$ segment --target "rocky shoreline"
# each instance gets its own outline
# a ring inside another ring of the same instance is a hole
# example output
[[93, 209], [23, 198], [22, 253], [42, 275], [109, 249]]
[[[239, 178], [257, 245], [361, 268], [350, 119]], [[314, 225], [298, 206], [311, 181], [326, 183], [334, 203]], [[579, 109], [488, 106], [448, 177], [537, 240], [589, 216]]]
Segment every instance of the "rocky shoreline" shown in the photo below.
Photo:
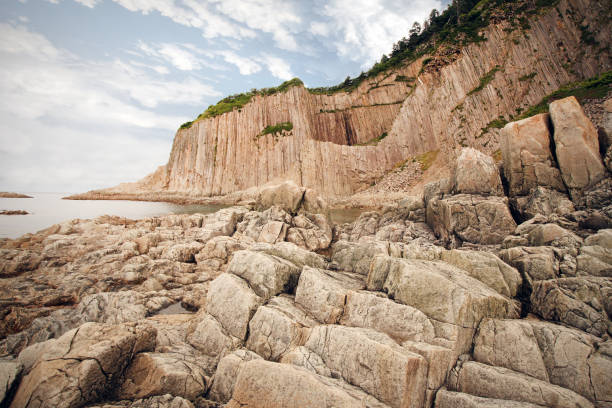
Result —
[[31, 196], [23, 194], [10, 192], [0, 192], [0, 198], [32, 198]]
[[354, 222], [334, 226], [329, 217], [329, 204], [314, 191], [288, 182], [259, 189], [241, 206], [228, 207], [212, 214], [172, 215], [136, 220], [107, 216], [91, 220], [72, 220], [14, 240], [0, 240], [0, 405], [9, 407], [172, 408], [251, 407], [476, 407], [601, 407], [612, 407], [612, 184], [610, 160], [612, 147], [601, 157], [598, 133], [573, 97], [551, 103], [550, 112], [507, 125], [502, 131], [503, 179], [492, 158], [474, 149], [462, 148], [450, 177], [427, 184], [421, 195], [408, 196], [381, 211], [365, 212]]

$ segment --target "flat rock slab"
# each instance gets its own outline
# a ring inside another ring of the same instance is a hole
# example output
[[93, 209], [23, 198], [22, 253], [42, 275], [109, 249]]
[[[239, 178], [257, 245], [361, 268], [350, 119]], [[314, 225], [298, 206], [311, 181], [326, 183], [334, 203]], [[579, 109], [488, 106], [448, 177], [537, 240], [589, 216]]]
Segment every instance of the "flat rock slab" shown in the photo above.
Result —
[[435, 404], [435, 408], [544, 408], [544, 406], [521, 402], [479, 397], [469, 394], [449, 391], [445, 389], [440, 389], [436, 395]]

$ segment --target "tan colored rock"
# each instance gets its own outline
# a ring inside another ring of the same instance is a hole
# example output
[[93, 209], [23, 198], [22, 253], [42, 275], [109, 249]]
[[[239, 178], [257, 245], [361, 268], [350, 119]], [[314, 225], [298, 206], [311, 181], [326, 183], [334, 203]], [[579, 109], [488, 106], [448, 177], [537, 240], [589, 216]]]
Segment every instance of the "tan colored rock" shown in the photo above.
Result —
[[0, 404], [7, 407], [10, 402], [7, 397], [12, 395], [14, 389], [18, 384], [21, 377], [23, 366], [19, 361], [4, 359], [0, 361]]
[[492, 158], [472, 148], [463, 148], [460, 153], [455, 166], [453, 178], [454, 187], [454, 191], [459, 194], [474, 194], [503, 196], [503, 190], [498, 169]]
[[226, 403], [230, 400], [233, 392], [236, 381], [245, 363], [252, 360], [261, 359], [260, 355], [247, 350], [242, 349], [235, 351], [221, 359], [216, 370], [213, 383], [209, 393], [209, 398], [217, 402]]
[[248, 324], [258, 307], [264, 302], [249, 286], [246, 281], [232, 274], [224, 273], [211, 282], [208, 293], [207, 300], [207, 312], [219, 321], [219, 322], [233, 337], [245, 340], [247, 332]]
[[308, 335], [308, 328], [318, 325], [318, 323], [297, 307], [289, 297], [282, 296], [271, 299], [266, 305], [259, 308], [249, 323], [249, 336], [246, 347], [268, 360], [278, 361], [290, 348], [301, 344]]
[[273, 206], [277, 206], [290, 213], [296, 213], [302, 202], [305, 193], [305, 189], [296, 185], [293, 181], [288, 181], [283, 183], [261, 188], [256, 201], [256, 207], [258, 211], [263, 211]]
[[296, 291], [295, 302], [307, 311], [314, 317], [321, 322], [326, 323], [336, 323], [342, 315], [346, 301], [346, 297], [349, 290], [357, 290], [365, 288], [365, 284], [355, 276], [350, 274], [327, 271], [308, 267], [304, 267], [300, 277]]
[[499, 257], [507, 263], [518, 269], [531, 288], [533, 281], [553, 279], [559, 277], [559, 262], [556, 258], [553, 248], [545, 246], [541, 247], [532, 247], [519, 246], [511, 248], [505, 249], [499, 252]]
[[315, 268], [325, 269], [327, 267], [327, 263], [322, 256], [307, 250], [289, 242], [281, 242], [273, 245], [262, 243], [255, 244], [249, 248], [252, 251], [258, 251], [284, 259], [290, 262], [301, 269], [306, 265]]
[[41, 355], [29, 374], [24, 377], [11, 404], [11, 408], [32, 407], [66, 407], [81, 406], [99, 399], [114, 388], [131, 359], [137, 353], [152, 350], [155, 346], [155, 331], [149, 328], [127, 324], [114, 326], [94, 323], [87, 323], [76, 329], [72, 330], [58, 339]]
[[441, 389], [436, 395], [435, 404], [435, 408], [540, 408], [543, 406], [521, 402], [479, 397], [469, 394], [449, 391], [445, 389]]
[[206, 376], [204, 370], [197, 364], [196, 359], [190, 359], [177, 353], [141, 353], [135, 357], [127, 369], [124, 382], [118, 389], [117, 394], [119, 399], [138, 399], [156, 395], [170, 394], [192, 400], [205, 393], [209, 385], [209, 380]]
[[454, 371], [448, 383], [449, 390], [462, 392], [486, 398], [516, 401], [557, 408], [592, 408], [593, 404], [583, 397], [569, 390], [505, 368], [488, 366], [480, 363], [468, 361], [464, 363]]
[[612, 229], [599, 230], [598, 233], [586, 238], [583, 245], [580, 249], [580, 254], [577, 258], [577, 273], [587, 275], [612, 277]]
[[150, 397], [145, 399], [141, 399], [133, 401], [115, 401], [107, 403], [97, 404], [88, 406], [88, 408], [194, 408], [194, 405], [190, 401], [183, 398], [166, 394], [167, 395]]
[[426, 400], [424, 406], [431, 407], [436, 393], [443, 385], [446, 380], [447, 375], [456, 362], [456, 358], [452, 350], [447, 348], [421, 342], [416, 342], [408, 341], [402, 343], [402, 347], [411, 352], [421, 355], [427, 362], [428, 367], [427, 372]]
[[531, 189], [540, 186], [548, 187], [560, 191], [565, 191], [565, 187], [561, 178], [561, 174], [555, 165], [554, 159], [550, 149], [551, 141], [550, 126], [550, 119], [548, 114], [540, 114], [515, 122], [508, 123], [501, 131], [501, 146], [504, 174], [508, 182], [509, 196], [529, 195]]
[[332, 237], [332, 229], [326, 217], [321, 214], [316, 214], [302, 213], [292, 219], [292, 225], [287, 234], [287, 241], [292, 242], [301, 247], [314, 251], [328, 248], [331, 243]]
[[370, 269], [370, 265], [375, 255], [389, 255], [389, 243], [380, 241], [368, 242], [358, 242], [338, 241], [333, 244], [332, 249], [332, 266], [337, 269], [356, 273], [362, 275], [367, 275]]
[[573, 204], [568, 198], [566, 194], [539, 186], [534, 188], [530, 191], [529, 195], [513, 199], [512, 203], [524, 219], [532, 218], [539, 214], [547, 216], [556, 215], [562, 216], [572, 213], [575, 209]]
[[383, 408], [384, 404], [368, 401], [364, 393], [350, 393], [329, 379], [312, 373], [302, 368], [287, 364], [274, 363], [261, 360], [253, 360], [245, 363], [237, 378], [232, 397], [226, 408], [294, 408], [311, 407], [334, 408]]
[[599, 152], [599, 145], [597, 131], [582, 109], [575, 97], [570, 97], [552, 102], [549, 107], [554, 130], [553, 136], [556, 148], [556, 155], [563, 179], [573, 198], [580, 196], [582, 190], [600, 181], [605, 175], [605, 170]]
[[474, 347], [474, 357], [476, 361], [493, 366], [501, 366], [530, 376], [548, 382], [549, 376], [538, 344], [538, 340], [529, 322], [514, 320], [506, 320], [486, 319], [480, 324]]
[[370, 329], [352, 328], [331, 325], [314, 327], [305, 346], [320, 355], [324, 362], [332, 371], [336, 371], [348, 382], [363, 389], [391, 407], [419, 407], [423, 404], [426, 385], [427, 363], [420, 355], [410, 352], [399, 346], [388, 336]]
[[368, 292], [348, 291], [346, 298], [346, 302], [340, 324], [348, 326], [367, 328], [371, 328], [386, 334], [400, 343], [408, 340], [417, 341], [430, 341], [435, 337], [434, 328], [425, 314], [415, 308], [397, 303], [389, 299]]
[[495, 255], [487, 252], [463, 250], [452, 250], [441, 252], [441, 260], [457, 267], [465, 271], [470, 276], [482, 282], [502, 295], [512, 298], [516, 296], [522, 282], [522, 279], [518, 271], [505, 263]]
[[[446, 263], [417, 260], [396, 259], [390, 257], [380, 260], [381, 266], [377, 272], [373, 267], [370, 274], [387, 274], [384, 279], [383, 290], [396, 301], [419, 309], [432, 319], [465, 327], [477, 327], [480, 321], [486, 317], [518, 317], [518, 311], [515, 304], [509, 299], [502, 296], [481, 282], [469, 276], [459, 269]], [[382, 276], [376, 280], [382, 280]]]
[[292, 292], [296, 285], [299, 277], [300, 271], [296, 266], [287, 260], [260, 252], [245, 250], [234, 252], [232, 259], [226, 271], [242, 278], [248, 282], [250, 288], [260, 297], [265, 300], [284, 292], [287, 293]]
[[610, 297], [612, 290], [612, 283], [609, 278], [580, 277], [578, 278], [565, 278], [553, 280], [539, 281], [534, 283], [530, 299], [532, 311], [547, 320], [560, 322], [600, 337], [611, 331], [609, 317], [612, 311], [612, 303]]
[[200, 318], [193, 322], [186, 337], [186, 342], [202, 353], [199, 357], [207, 367], [215, 367], [222, 357], [238, 347], [242, 344], [242, 339], [237, 338], [229, 334], [217, 320], [207, 313], [203, 313]]
[[290, 351], [283, 355], [280, 361], [281, 363], [290, 364], [297, 366], [302, 367], [311, 372], [323, 376], [328, 377], [332, 376], [331, 370], [325, 364], [325, 363], [319, 355], [304, 346], [299, 346], [290, 350]]
[[427, 222], [441, 240], [448, 242], [453, 242], [457, 239], [468, 242], [482, 244], [500, 244], [506, 236], [514, 232], [516, 224], [512, 217], [508, 208], [507, 199], [500, 197], [487, 197], [462, 194], [442, 199], [434, 199], [429, 201], [427, 209]]
[[191, 242], [193, 243], [181, 244], [177, 244], [167, 248], [163, 250], [162, 256], [163, 258], [175, 261], [182, 262], [195, 262], [195, 255], [200, 252], [204, 245], [198, 242]]

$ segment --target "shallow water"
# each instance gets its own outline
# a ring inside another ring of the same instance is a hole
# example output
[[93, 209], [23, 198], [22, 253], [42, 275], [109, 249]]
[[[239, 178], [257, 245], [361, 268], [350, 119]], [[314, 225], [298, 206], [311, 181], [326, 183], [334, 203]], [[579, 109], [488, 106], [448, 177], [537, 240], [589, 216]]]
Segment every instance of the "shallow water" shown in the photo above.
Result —
[[228, 205], [183, 205], [161, 202], [81, 200], [61, 200], [70, 193], [29, 193], [24, 193], [33, 197], [28, 199], [0, 198], [0, 210], [27, 210], [30, 215], [0, 215], [0, 238], [16, 238], [26, 233], [33, 233], [61, 222], [76, 218], [89, 219], [104, 215], [112, 215], [134, 219], [173, 214], [212, 213]]

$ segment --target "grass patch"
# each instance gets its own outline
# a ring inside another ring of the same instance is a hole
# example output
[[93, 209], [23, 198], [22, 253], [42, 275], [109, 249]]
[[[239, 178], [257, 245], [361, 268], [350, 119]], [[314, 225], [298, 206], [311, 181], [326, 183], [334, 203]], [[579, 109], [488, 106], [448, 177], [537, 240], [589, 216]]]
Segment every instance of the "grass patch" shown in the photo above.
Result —
[[186, 129], [191, 127], [193, 123], [193, 121], [189, 121], [184, 123], [180, 126], [180, 129]]
[[293, 126], [292, 122], [284, 122], [274, 125], [268, 126], [261, 131], [256, 137], [258, 138], [269, 134], [276, 135], [280, 135], [283, 131], [287, 131], [288, 132], [292, 130]]
[[488, 72], [482, 77], [480, 78], [479, 85], [470, 91], [467, 95], [468, 96], [472, 95], [480, 91], [490, 83], [494, 78], [496, 73], [502, 69], [499, 65], [496, 65], [493, 69]]
[[434, 150], [436, 151], [432, 151], [424, 153], [415, 157], [414, 161], [419, 163], [423, 172], [427, 171], [435, 161], [438, 155], [439, 151], [440, 150]]
[[402, 75], [397, 75], [394, 80], [397, 82], [404, 82], [411, 83], [415, 81], [417, 79], [414, 77], [409, 77]]
[[369, 140], [368, 141], [363, 143], [357, 144], [354, 146], [372, 146], [376, 145], [381, 141], [388, 136], [388, 133], [386, 131], [379, 136]]
[[532, 73], [524, 75], [524, 76], [519, 77], [519, 81], [522, 82], [528, 81], [534, 78], [537, 74], [536, 72], [532, 72]]
[[560, 88], [556, 91], [546, 96], [536, 105], [529, 108], [516, 117], [512, 119], [514, 121], [524, 119], [542, 113], [547, 113], [549, 109], [549, 104], [553, 101], [571, 96], [576, 97], [579, 102], [588, 99], [599, 99], [605, 97], [610, 90], [612, 82], [612, 71], [609, 71], [596, 77], [566, 85]]
[[491, 155], [495, 162], [498, 163], [502, 161], [502, 153], [500, 149], [499, 149], [494, 152], [493, 151], [492, 155]]

